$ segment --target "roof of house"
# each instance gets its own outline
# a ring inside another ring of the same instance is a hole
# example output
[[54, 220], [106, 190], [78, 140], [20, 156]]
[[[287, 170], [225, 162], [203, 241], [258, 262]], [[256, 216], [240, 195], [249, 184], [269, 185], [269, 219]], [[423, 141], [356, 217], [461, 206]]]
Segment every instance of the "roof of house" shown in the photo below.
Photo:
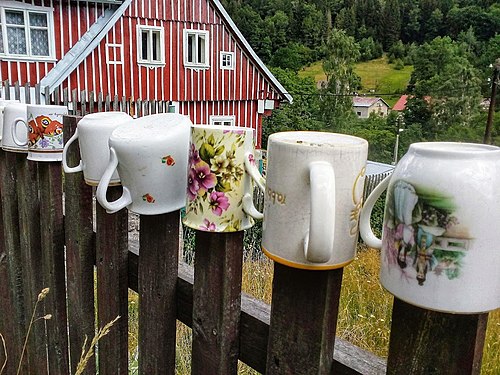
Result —
[[402, 111], [405, 109], [407, 101], [408, 95], [402, 95], [394, 105], [392, 109], [393, 110], [398, 111]]
[[[48, 89], [50, 93], [54, 91], [57, 86], [67, 78], [101, 41], [105, 37], [107, 33], [120, 18], [133, 0], [124, 0], [119, 7], [116, 7], [106, 11], [104, 15], [98, 19], [71, 49], [41, 81], [42, 90], [43, 94]], [[228, 27], [240, 42], [253, 61], [281, 95], [291, 104], [293, 100], [292, 97], [265, 65], [252, 48], [224, 8], [219, 0], [210, 0], [222, 16]]]
[[353, 99], [353, 106], [358, 107], [370, 107], [376, 103], [380, 101], [381, 102], [388, 107], [390, 106], [381, 98], [377, 97], [366, 97], [354, 96]]

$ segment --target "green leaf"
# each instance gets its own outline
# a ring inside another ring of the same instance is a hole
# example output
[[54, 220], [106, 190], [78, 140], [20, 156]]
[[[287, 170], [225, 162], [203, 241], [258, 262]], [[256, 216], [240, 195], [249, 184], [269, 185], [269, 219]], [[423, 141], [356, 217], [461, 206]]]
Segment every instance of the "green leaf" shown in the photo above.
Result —
[[223, 145], [219, 147], [215, 150], [215, 154], [217, 155], [221, 155], [225, 150], [225, 147]]
[[199, 156], [200, 154], [200, 158], [208, 164], [210, 164], [210, 159], [214, 157], [212, 156], [215, 156], [215, 151], [213, 147], [208, 143], [203, 143], [200, 149]]

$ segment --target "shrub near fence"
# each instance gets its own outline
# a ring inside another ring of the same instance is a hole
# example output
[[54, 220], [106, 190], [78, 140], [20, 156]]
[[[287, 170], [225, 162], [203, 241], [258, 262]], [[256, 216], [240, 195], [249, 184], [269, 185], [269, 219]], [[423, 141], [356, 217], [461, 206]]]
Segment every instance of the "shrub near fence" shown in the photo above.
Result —
[[[129, 287], [139, 293], [139, 372], [143, 374], [175, 373], [175, 326], [178, 319], [193, 329], [192, 374], [235, 374], [238, 358], [260, 372], [271, 374], [379, 374], [385, 372], [395, 374], [464, 374], [479, 373], [488, 314], [460, 315], [438, 313], [421, 309], [394, 299], [389, 355], [387, 364], [373, 355], [335, 337], [339, 298], [343, 269], [328, 271], [304, 271], [275, 264], [272, 307], [241, 292], [243, 233], [196, 233], [194, 269], [178, 261], [180, 242], [180, 212], [140, 217], [139, 247], [131, 245], [127, 239], [127, 214], [125, 210], [109, 215], [97, 204], [94, 224], [92, 188], [84, 183], [81, 174], [62, 175], [61, 164], [26, 161], [25, 155], [0, 151], [0, 193], [1, 199], [0, 240], [0, 332], [4, 333], [10, 350], [6, 373], [15, 373], [34, 300], [42, 288], [49, 287], [51, 291], [42, 304], [44, 314], [52, 313], [53, 319], [46, 321], [46, 330], [40, 323], [31, 338], [21, 374], [68, 374], [76, 368], [85, 336], [92, 338], [95, 332], [95, 305], [98, 312], [98, 326], [102, 327], [117, 316], [121, 317], [99, 344], [99, 363], [92, 358], [84, 373], [115, 374], [127, 374], [127, 292]], [[79, 116], [65, 116], [65, 141], [74, 133]], [[76, 146], [70, 151], [69, 164], [76, 165], [80, 154]], [[121, 192], [118, 186], [109, 191], [111, 200]], [[94, 266], [98, 271], [94, 281]]]

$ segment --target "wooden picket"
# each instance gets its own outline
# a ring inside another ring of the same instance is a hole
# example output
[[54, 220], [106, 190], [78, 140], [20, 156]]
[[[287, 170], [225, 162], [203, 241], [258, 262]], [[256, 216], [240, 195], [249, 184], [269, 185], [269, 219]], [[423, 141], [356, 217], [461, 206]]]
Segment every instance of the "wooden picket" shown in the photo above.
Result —
[[[21, 374], [74, 374], [86, 335], [90, 341], [95, 333], [96, 307], [99, 327], [120, 315], [110, 333], [100, 341], [98, 366], [93, 356], [87, 365], [84, 374], [107, 374], [127, 374], [128, 359], [127, 336], [127, 293], [129, 288], [139, 293], [139, 372], [144, 374], [175, 373], [176, 320], [180, 321], [193, 329], [192, 370], [193, 374], [236, 374], [238, 359], [264, 374], [419, 374], [434, 373], [479, 374], [488, 314], [459, 315], [439, 313], [418, 308], [395, 299], [393, 313], [389, 354], [387, 362], [335, 336], [339, 297], [342, 284], [342, 270], [324, 271], [296, 270], [275, 263], [272, 307], [240, 291], [243, 254], [243, 233], [196, 233], [194, 269], [178, 259], [181, 229], [179, 211], [162, 215], [140, 217], [140, 243], [127, 243], [127, 211], [108, 214], [93, 201], [93, 189], [85, 184], [81, 174], [63, 174], [60, 163], [26, 162], [24, 155], [0, 151], [0, 330], [8, 344], [9, 354], [5, 374], [15, 374], [35, 300], [41, 288], [49, 287], [50, 291], [40, 304], [40, 315], [52, 314], [52, 319], [44, 320], [29, 343]], [[124, 110], [137, 116], [168, 110], [168, 103], [151, 103], [99, 97], [92, 93], [63, 93], [63, 102], [69, 105], [68, 98], [90, 99], [84, 105], [72, 103], [72, 114], [64, 117], [65, 141], [73, 134], [82, 114], [96, 110]], [[79, 152], [76, 145], [68, 152], [70, 166], [77, 164]], [[120, 194], [120, 187], [109, 190], [110, 199]], [[368, 181], [367, 189], [372, 189], [380, 180]], [[0, 349], [0, 367], [5, 359]]]

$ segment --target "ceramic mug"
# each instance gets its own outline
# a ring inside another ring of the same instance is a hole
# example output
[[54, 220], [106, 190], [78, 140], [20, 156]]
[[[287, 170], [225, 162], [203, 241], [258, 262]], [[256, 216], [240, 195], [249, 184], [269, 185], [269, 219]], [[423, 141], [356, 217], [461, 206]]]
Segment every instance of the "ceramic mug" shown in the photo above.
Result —
[[262, 215], [253, 205], [253, 179], [260, 188], [264, 190], [264, 182], [255, 165], [253, 135], [253, 129], [234, 126], [194, 125], [192, 128], [188, 172], [186, 212], [183, 222], [186, 226], [199, 230], [211, 232], [233, 232], [248, 229], [254, 225], [254, 219], [261, 219]]
[[[75, 173], [83, 171], [84, 180], [88, 185], [97, 186], [109, 161], [109, 138], [113, 130], [123, 123], [132, 120], [132, 117], [123, 112], [102, 112], [85, 115], [78, 123], [74, 134], [67, 142], [64, 146], [62, 160], [65, 173]], [[78, 140], [80, 151], [81, 160], [76, 167], [69, 167], [67, 163], [67, 152], [72, 143]], [[110, 186], [119, 185], [121, 181], [116, 170], [111, 177], [109, 184]]]
[[[376, 187], [367, 199], [360, 220], [360, 233], [367, 245], [382, 250], [380, 280], [382, 285], [396, 297], [408, 303], [427, 309], [455, 313], [476, 313], [489, 311], [500, 307], [500, 232], [498, 228], [500, 217], [500, 148], [494, 146], [462, 143], [430, 142], [412, 144], [407, 153], [400, 161], [392, 174]], [[387, 188], [382, 241], [374, 235], [370, 226], [370, 215], [376, 200]]]
[[[27, 117], [27, 105], [23, 103], [9, 103], [4, 107], [2, 140], [2, 149], [10, 152], [25, 153], [28, 151], [27, 140], [27, 133], [24, 128], [18, 127], [15, 126], [17, 122], [25, 122]], [[16, 133], [16, 139], [21, 140], [24, 145], [20, 146], [14, 141], [13, 134], [14, 130]]]
[[0, 99], [0, 148], [2, 144], [2, 142], [3, 124], [4, 110], [6, 106], [10, 103], [17, 103], [20, 101], [16, 100], [12, 100]]
[[315, 270], [333, 269], [343, 267], [354, 259], [358, 235], [358, 218], [362, 203], [362, 197], [366, 167], [368, 144], [366, 140], [353, 136], [331, 133], [301, 131], [276, 133], [271, 135], [268, 140], [268, 158], [267, 163], [262, 246], [264, 253], [276, 262], [295, 268]]
[[[63, 149], [63, 116], [68, 113], [67, 107], [63, 106], [49, 105], [41, 105], [29, 104], [27, 107], [27, 121], [23, 119], [16, 121], [12, 130], [12, 137], [15, 143], [19, 146], [28, 146], [28, 155], [26, 159], [36, 161], [61, 161]], [[28, 136], [19, 138], [16, 133], [20, 123], [24, 124], [24, 131]]]
[[[167, 113], [147, 116], [120, 124], [111, 134], [109, 139], [110, 153], [109, 162], [99, 183], [96, 194], [98, 202], [105, 208], [108, 213], [114, 213], [126, 207], [133, 212], [144, 215], [153, 215], [171, 212], [182, 208], [185, 203], [189, 138], [191, 122], [188, 117], [180, 114]], [[106, 192], [116, 169], [122, 181], [123, 191], [122, 197], [110, 203], [106, 197]]]

